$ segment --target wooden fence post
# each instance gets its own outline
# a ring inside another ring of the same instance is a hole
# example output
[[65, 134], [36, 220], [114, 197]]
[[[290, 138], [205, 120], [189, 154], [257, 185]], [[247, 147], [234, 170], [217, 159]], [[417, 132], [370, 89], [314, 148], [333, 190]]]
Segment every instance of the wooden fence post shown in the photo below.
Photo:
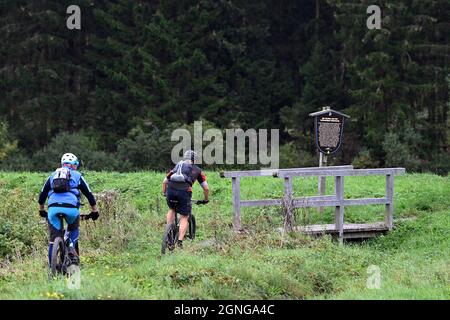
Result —
[[285, 230], [290, 231], [292, 231], [293, 223], [293, 210], [292, 201], [293, 197], [292, 182], [292, 177], [288, 176], [284, 176], [284, 196], [285, 218]]
[[344, 177], [342, 176], [336, 176], [335, 179], [335, 191], [336, 197], [339, 202], [339, 205], [335, 207], [335, 227], [339, 232], [339, 241], [341, 242], [343, 241], [343, 237], [344, 215], [344, 206], [343, 202], [344, 188]]
[[[319, 196], [324, 196], [326, 193], [326, 176], [319, 176], [318, 179], [318, 188]], [[322, 154], [322, 152], [319, 152], [319, 167], [326, 167], [327, 165], [327, 156]], [[324, 208], [322, 207], [318, 207], [317, 209], [320, 214], [322, 214]]]
[[385, 222], [387, 227], [389, 231], [392, 230], [393, 226], [393, 194], [394, 182], [394, 178], [393, 174], [387, 174], [386, 177], [386, 197], [387, 201], [385, 209], [386, 211]]
[[233, 204], [233, 210], [234, 214], [233, 221], [233, 227], [235, 231], [237, 231], [241, 230], [241, 224], [240, 203], [240, 178], [238, 177], [232, 177], [232, 184]]

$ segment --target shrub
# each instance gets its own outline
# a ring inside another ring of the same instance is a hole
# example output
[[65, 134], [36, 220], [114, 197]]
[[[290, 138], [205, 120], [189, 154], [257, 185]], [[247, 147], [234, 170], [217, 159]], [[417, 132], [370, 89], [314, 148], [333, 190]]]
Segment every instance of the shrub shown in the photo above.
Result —
[[[46, 252], [47, 240], [48, 239], [46, 221], [38, 216], [36, 202], [29, 200], [33, 197], [25, 193], [23, 189], [19, 187], [7, 192], [3, 189], [0, 195], [0, 261], [12, 260], [23, 257], [33, 251]], [[107, 190], [96, 194], [101, 217], [96, 221], [89, 220], [80, 224], [80, 247], [82, 251], [101, 250], [107, 252], [124, 249], [128, 244], [141, 234], [143, 222], [139, 222], [142, 218], [136, 209], [121, 197], [118, 192]]]
[[308, 152], [303, 150], [299, 150], [293, 143], [288, 143], [281, 146], [279, 151], [280, 155], [280, 168], [306, 167], [317, 166], [318, 161], [315, 156], [314, 156]]
[[379, 166], [379, 162], [374, 159], [371, 155], [369, 150], [365, 148], [363, 148], [354, 159], [353, 158], [352, 165], [356, 168], [374, 168]]
[[420, 166], [420, 161], [415, 155], [411, 154], [409, 146], [405, 143], [401, 141], [399, 135], [393, 132], [388, 132], [385, 136], [383, 143], [382, 142], [383, 149], [386, 154], [385, 161], [385, 165], [388, 167], [397, 167], [395, 166], [405, 167], [409, 171], [417, 171]]
[[58, 166], [59, 166], [62, 154], [67, 153], [72, 153], [82, 160], [83, 164], [86, 169], [101, 171], [104, 170], [114, 170], [117, 166], [117, 161], [115, 156], [106, 153], [102, 151], [98, 150], [97, 142], [93, 139], [80, 132], [78, 133], [63, 133], [59, 134], [52, 139], [48, 145], [41, 150], [35, 153], [32, 158], [33, 169], [36, 170], [48, 171]]
[[120, 160], [119, 170], [123, 171], [144, 170], [149, 170], [153, 169], [164, 170], [171, 166], [170, 157], [170, 134], [163, 132], [156, 128], [149, 132], [144, 132], [142, 128], [138, 127], [130, 131], [127, 137], [119, 141], [117, 145], [117, 155]]
[[45, 236], [47, 229], [44, 224], [44, 220], [40, 219], [36, 211], [36, 204], [31, 201], [29, 197], [24, 197], [22, 189], [16, 188], [9, 191], [4, 190], [0, 196], [0, 259], [4, 259], [9, 260], [20, 257], [34, 250], [43, 250], [47, 239]]
[[26, 156], [24, 152], [21, 150], [17, 150], [9, 154], [1, 161], [0, 162], [0, 168], [1, 170], [10, 171], [29, 171], [33, 170], [33, 166], [31, 162], [31, 158]]
[[9, 154], [14, 152], [17, 148], [17, 141], [11, 141], [9, 138], [8, 131], [8, 127], [6, 122], [0, 122], [0, 162], [9, 155]]
[[448, 174], [450, 170], [450, 154], [448, 153], [442, 153], [435, 156], [432, 161], [431, 160], [427, 166], [426, 165], [426, 170], [428, 170], [434, 173], [441, 175], [448, 175]]
[[91, 249], [99, 249], [108, 252], [112, 250], [120, 250], [125, 248], [129, 242], [139, 235], [139, 230], [142, 224], [138, 222], [142, 220], [136, 209], [123, 199], [117, 191], [113, 190], [105, 190], [94, 195], [96, 196], [101, 217], [95, 222], [88, 220], [85, 224], [81, 226], [81, 234], [80, 238], [82, 242], [82, 246]]

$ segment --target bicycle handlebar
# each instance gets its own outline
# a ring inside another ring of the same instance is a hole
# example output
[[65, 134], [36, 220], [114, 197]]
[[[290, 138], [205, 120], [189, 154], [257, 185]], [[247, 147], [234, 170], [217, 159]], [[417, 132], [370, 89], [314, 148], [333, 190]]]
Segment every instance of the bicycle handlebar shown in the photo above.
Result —
[[87, 220], [92, 219], [90, 212], [89, 214], [80, 214], [80, 219], [83, 220]]
[[192, 202], [196, 204], [197, 205], [204, 205], [210, 202], [207, 200], [193, 200]]
[[[191, 200], [191, 204], [200, 205], [204, 205], [209, 203], [209, 200]], [[178, 201], [176, 200], [171, 200], [171, 202], [178, 203]]]

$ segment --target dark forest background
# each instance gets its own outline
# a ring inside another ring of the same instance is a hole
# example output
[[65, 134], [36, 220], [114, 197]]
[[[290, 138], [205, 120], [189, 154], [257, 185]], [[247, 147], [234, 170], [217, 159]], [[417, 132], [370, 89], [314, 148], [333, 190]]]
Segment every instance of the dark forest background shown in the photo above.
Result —
[[[263, 1], [237, 0], [85, 1], [20, 1], [0, 0], [0, 168], [4, 170], [52, 170], [63, 152], [69, 151], [78, 154], [90, 170], [115, 170], [166, 169], [170, 164], [170, 135], [173, 129], [184, 126], [190, 128], [194, 120], [202, 120], [204, 127], [280, 129], [280, 166], [317, 166], [318, 158], [314, 143], [313, 120], [307, 115], [328, 105], [351, 116], [346, 125], [343, 147], [328, 162], [338, 164], [352, 163], [359, 167], [402, 166], [411, 171], [429, 171], [446, 174], [450, 167], [449, 130], [450, 45], [450, 2], [446, 0], [387, 0], [367, 1], [327, 0]], [[370, 30], [366, 27], [367, 7], [372, 4], [380, 5], [382, 15], [382, 30]], [[82, 31], [66, 29], [66, 8], [72, 4], [80, 5]]]

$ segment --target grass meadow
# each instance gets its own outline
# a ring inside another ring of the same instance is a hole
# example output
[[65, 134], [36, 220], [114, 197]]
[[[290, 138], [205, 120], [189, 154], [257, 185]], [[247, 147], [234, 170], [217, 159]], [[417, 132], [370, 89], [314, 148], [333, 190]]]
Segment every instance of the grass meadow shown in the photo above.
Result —
[[[107, 172], [84, 172], [85, 178], [98, 196], [101, 216], [97, 221], [82, 221], [80, 226], [81, 284], [80, 289], [70, 289], [65, 278], [49, 281], [47, 275], [47, 233], [46, 222], [38, 216], [37, 196], [49, 173], [23, 173], [0, 172], [0, 299], [450, 299], [450, 178], [429, 174], [411, 174], [395, 177], [394, 200], [394, 230], [377, 238], [361, 242], [347, 242], [342, 245], [327, 236], [315, 239], [296, 233], [281, 233], [276, 230], [283, 225], [283, 209], [275, 207], [242, 209], [242, 224], [245, 232], [237, 234], [232, 229], [231, 180], [220, 178], [218, 172], [206, 172], [211, 192], [208, 206], [194, 206], [193, 211], [197, 220], [197, 238], [193, 241], [186, 240], [183, 250], [161, 256], [160, 249], [167, 208], [160, 189], [164, 173], [152, 172], [125, 173]], [[241, 199], [277, 198], [282, 196], [282, 180], [269, 177], [242, 179]], [[383, 196], [385, 191], [385, 176], [346, 177], [345, 186], [345, 198]], [[384, 220], [384, 206], [353, 206], [345, 209], [345, 222], [364, 222]], [[298, 209], [295, 214], [296, 224], [317, 223], [331, 223], [334, 218], [333, 208], [327, 208], [321, 215], [314, 209]], [[317, 188], [317, 178], [295, 180], [294, 195], [315, 195]], [[367, 282], [372, 264], [380, 269], [381, 285], [379, 289], [368, 289]], [[194, 200], [202, 197], [201, 188], [197, 185], [194, 189]], [[330, 194], [334, 188], [332, 180], [328, 179], [327, 190]], [[88, 213], [87, 205], [80, 211]]]

